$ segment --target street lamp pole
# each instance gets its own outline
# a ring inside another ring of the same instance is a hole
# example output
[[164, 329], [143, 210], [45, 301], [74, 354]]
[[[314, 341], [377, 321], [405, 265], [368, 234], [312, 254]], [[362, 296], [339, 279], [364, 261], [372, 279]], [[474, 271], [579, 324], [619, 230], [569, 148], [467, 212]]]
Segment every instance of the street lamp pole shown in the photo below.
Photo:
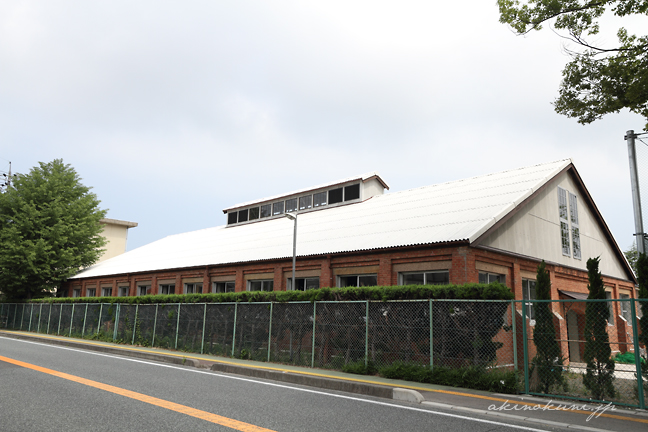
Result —
[[289, 213], [285, 213], [286, 217], [294, 221], [293, 244], [293, 250], [292, 271], [292, 275], [291, 290], [295, 290], [296, 288], [295, 269], [296, 265], [296, 249], [297, 227], [297, 215], [293, 215]]

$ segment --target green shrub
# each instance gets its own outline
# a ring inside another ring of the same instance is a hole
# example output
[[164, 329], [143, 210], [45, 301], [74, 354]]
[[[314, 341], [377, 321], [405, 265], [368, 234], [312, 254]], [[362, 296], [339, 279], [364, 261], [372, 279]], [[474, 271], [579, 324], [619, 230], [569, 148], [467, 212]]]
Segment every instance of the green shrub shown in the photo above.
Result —
[[377, 373], [377, 369], [374, 363], [370, 361], [365, 365], [365, 361], [363, 361], [348, 363], [342, 366], [342, 371], [348, 373], [363, 375], [373, 375]]

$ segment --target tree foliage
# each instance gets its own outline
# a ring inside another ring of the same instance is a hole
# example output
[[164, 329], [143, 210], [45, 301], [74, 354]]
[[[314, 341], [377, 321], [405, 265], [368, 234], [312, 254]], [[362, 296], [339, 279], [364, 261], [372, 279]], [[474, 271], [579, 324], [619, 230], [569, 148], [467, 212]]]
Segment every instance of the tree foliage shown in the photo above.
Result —
[[634, 241], [630, 249], [626, 251], [624, 251], [624, 254], [633, 271], [636, 276], [638, 275], [637, 263], [638, 259], [638, 253], [637, 249], [636, 244]]
[[[536, 355], [532, 361], [532, 367], [531, 371], [537, 373], [538, 381], [538, 391], [548, 394], [553, 385], [560, 385], [564, 387], [566, 383], [562, 374], [563, 370], [563, 360], [560, 347], [556, 339], [556, 332], [553, 319], [554, 315], [551, 311], [551, 305], [548, 301], [535, 303], [536, 323], [533, 334], [533, 338], [536, 349]], [[536, 296], [537, 300], [551, 300], [551, 284], [548, 272], [544, 260], [538, 265], [536, 285]]]
[[105, 240], [100, 235], [103, 229], [99, 220], [105, 216], [105, 210], [99, 210], [99, 201], [89, 188], [83, 185], [74, 169], [59, 159], [47, 163], [41, 163], [32, 169], [29, 174], [18, 176], [8, 190], [0, 195], [0, 289], [8, 300], [23, 300], [47, 296], [66, 279], [78, 272], [80, 268], [86, 267], [96, 262], [103, 251]]
[[[597, 400], [603, 400], [605, 396], [614, 397], [615, 391], [613, 383], [614, 377], [615, 363], [612, 357], [607, 330], [607, 321], [609, 313], [607, 301], [593, 301], [586, 304], [584, 333], [585, 339], [584, 358], [587, 370], [583, 378], [583, 384], [591, 393], [593, 398]], [[599, 258], [590, 258], [587, 262], [589, 284], [588, 288], [589, 292], [588, 300], [605, 300], [606, 296], [603, 282], [599, 267]]]
[[648, 129], [648, 35], [630, 34], [624, 26], [617, 30], [618, 43], [609, 47], [597, 46], [589, 40], [598, 35], [600, 30], [599, 20], [607, 13], [621, 18], [648, 14], [648, 0], [498, 0], [501, 22], [509, 25], [517, 34], [525, 34], [533, 30], [541, 30], [544, 24], [552, 25], [556, 32], [576, 43], [580, 50], [567, 50], [572, 58], [563, 71], [563, 79], [559, 91], [559, 96], [554, 104], [558, 113], [577, 119], [581, 124], [588, 124], [607, 114], [617, 112], [625, 108], [644, 117]]

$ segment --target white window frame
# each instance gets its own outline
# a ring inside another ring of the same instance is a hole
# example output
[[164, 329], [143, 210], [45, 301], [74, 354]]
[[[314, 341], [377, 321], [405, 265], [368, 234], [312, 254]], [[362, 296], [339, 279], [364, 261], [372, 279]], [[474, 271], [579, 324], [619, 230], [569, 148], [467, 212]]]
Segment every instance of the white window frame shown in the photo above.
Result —
[[[246, 290], [249, 291], [261, 291], [270, 292], [274, 290], [274, 280], [272, 279], [263, 279], [261, 280], [248, 280]], [[258, 283], [262, 284], [261, 285], [261, 289], [252, 289], [252, 285]], [[265, 289], [268, 288], [270, 289]]]
[[119, 286], [118, 289], [118, 296], [122, 297], [130, 295], [129, 294], [129, 287], [127, 286]]
[[[478, 278], [479, 283], [484, 283], [489, 284], [494, 282], [498, 282], [504, 285], [506, 285], [506, 275], [504, 274], [495, 273], [484, 271], [479, 271], [478, 274]], [[485, 282], [481, 282], [482, 275], [485, 275], [487, 281]], [[498, 279], [500, 278], [503, 280], [490, 280], [493, 279]]]
[[150, 290], [151, 286], [149, 285], [138, 285], [137, 288], [137, 296], [142, 296], [147, 295], [147, 294]]
[[[231, 280], [233, 281], [216, 281], [212, 282], [212, 293], [220, 293], [235, 292], [235, 281]], [[219, 283], [224, 285], [224, 290], [219, 292], [218, 287], [217, 287]], [[229, 286], [231, 286], [231, 290], [228, 289]]]
[[[536, 284], [536, 280], [526, 278], [522, 278], [522, 282], [523, 300], [537, 300]], [[526, 311], [526, 315], [531, 321], [535, 321], [536, 316], [535, 311], [535, 304], [530, 302], [528, 303], [525, 302]]]
[[444, 285], [444, 283], [428, 283], [427, 278], [427, 274], [433, 274], [431, 273], [440, 274], [444, 273], [447, 274], [448, 283], [449, 285], [449, 270], [423, 270], [421, 271], [417, 271], [399, 272], [398, 277], [399, 285], [405, 285], [405, 276], [412, 275], [423, 274], [423, 285]]
[[[158, 293], [164, 295], [170, 295], [175, 294], [175, 284], [159, 284]], [[173, 293], [170, 292], [172, 287], [173, 289]]]
[[73, 289], [72, 297], [74, 298], [81, 297], [81, 288], [77, 288]]
[[[360, 278], [363, 277], [375, 277], [376, 279], [376, 285], [361, 285], [364, 286], [377, 286], [377, 273], [369, 273], [371, 274], [343, 275], [338, 275], [337, 278], [337, 287], [342, 287], [341, 282], [342, 278], [347, 278], [356, 277], [356, 283], [355, 287], [360, 287]], [[354, 285], [346, 285], [346, 287], [351, 287]]]
[[86, 288], [86, 297], [96, 297], [96, 288]]
[[112, 296], [113, 287], [102, 287], [102, 297], [108, 297]]
[[201, 282], [191, 282], [187, 283], [184, 283], [184, 291], [183, 289], [184, 294], [198, 294], [202, 293], [203, 289], [203, 283]]
[[619, 295], [620, 303], [619, 301], [620, 311], [620, 317], [626, 321], [628, 326], [632, 326], [632, 322], [630, 301], [634, 300], [628, 294], [620, 293]]
[[[300, 279], [301, 280], [305, 281], [303, 285], [304, 289], [296, 289], [301, 291], [305, 291], [309, 281], [317, 280], [317, 287], [315, 288], [308, 288], [311, 289], [319, 289], [320, 287], [320, 281], [319, 276], [312, 276], [310, 277], [297, 277], [295, 278], [297, 282], [297, 286], [299, 286]], [[292, 283], [292, 277], [288, 277], [290, 278], [287, 278], [287, 290], [289, 291], [293, 290]]]

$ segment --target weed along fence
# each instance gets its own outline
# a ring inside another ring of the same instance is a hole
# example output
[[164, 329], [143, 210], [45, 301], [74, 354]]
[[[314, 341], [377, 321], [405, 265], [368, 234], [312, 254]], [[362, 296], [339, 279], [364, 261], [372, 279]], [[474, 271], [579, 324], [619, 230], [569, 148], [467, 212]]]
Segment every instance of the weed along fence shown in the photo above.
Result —
[[[580, 400], [611, 401], [617, 404], [644, 408], [648, 389], [647, 364], [642, 368], [641, 353], [645, 356], [645, 347], [640, 347], [637, 314], [639, 302], [631, 300], [518, 301], [512, 300], [435, 300], [197, 303], [126, 304], [122, 303], [46, 303], [0, 304], [0, 328], [179, 350], [189, 352], [321, 368], [340, 369], [355, 365], [364, 366], [364, 372], [401, 365], [416, 365], [430, 377], [438, 370], [479, 370], [483, 375], [499, 371], [518, 372], [517, 389], [521, 392]], [[596, 312], [606, 320], [602, 331], [586, 319], [588, 302], [600, 303]], [[423, 382], [433, 382], [435, 378], [419, 378]], [[606, 350], [603, 336], [607, 336], [609, 351]], [[440, 384], [454, 384], [436, 380]]]

